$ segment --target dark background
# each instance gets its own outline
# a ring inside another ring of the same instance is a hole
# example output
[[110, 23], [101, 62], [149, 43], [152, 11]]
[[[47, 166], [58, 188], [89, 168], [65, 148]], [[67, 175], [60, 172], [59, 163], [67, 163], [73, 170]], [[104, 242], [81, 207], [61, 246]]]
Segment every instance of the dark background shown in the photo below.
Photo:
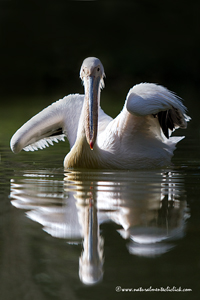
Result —
[[51, 0], [47, 1], [25, 0], [12, 1], [0, 0], [0, 27], [1, 31], [0, 38], [1, 42], [0, 51], [1, 62], [0, 67], [0, 92], [2, 97], [11, 95], [10, 101], [14, 101], [14, 96], [27, 95], [31, 96], [38, 95], [57, 95], [62, 96], [72, 93], [84, 91], [79, 78], [79, 71], [83, 59], [89, 56], [96, 56], [102, 61], [106, 74], [106, 87], [107, 93], [113, 93], [117, 100], [121, 95], [125, 97], [127, 92], [133, 85], [142, 81], [160, 83], [184, 97], [188, 97], [187, 92], [199, 94], [199, 86], [200, 34], [199, 30], [200, 26], [200, 1], [158, 1], [154, 0], [112, 1], [77, 1]]

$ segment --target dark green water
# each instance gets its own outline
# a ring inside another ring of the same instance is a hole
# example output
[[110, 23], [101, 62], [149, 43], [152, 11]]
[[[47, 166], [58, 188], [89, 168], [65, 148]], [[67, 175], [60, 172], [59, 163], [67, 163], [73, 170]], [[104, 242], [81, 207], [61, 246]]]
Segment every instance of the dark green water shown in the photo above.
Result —
[[[14, 155], [9, 148], [9, 140], [16, 129], [34, 114], [42, 108], [42, 103], [33, 99], [27, 104], [19, 105], [20, 101], [16, 100], [11, 107], [7, 98], [1, 112], [0, 151], [1, 155], [0, 172], [0, 289], [2, 300], [21, 299], [35, 299], [39, 300], [54, 299], [145, 299], [153, 295], [154, 299], [196, 299], [199, 294], [200, 266], [200, 190], [199, 127], [195, 104], [198, 98], [193, 98], [193, 102], [189, 101], [190, 114], [193, 118], [187, 130], [177, 132], [187, 136], [178, 146], [173, 159], [174, 166], [168, 169], [145, 171], [85, 171], [64, 172], [62, 165], [63, 159], [69, 147], [66, 142], [39, 152]], [[191, 289], [187, 292], [174, 291], [168, 292], [122, 291], [119, 287], [127, 289]], [[120, 111], [121, 104], [115, 109]], [[108, 112], [109, 108], [102, 107]]]

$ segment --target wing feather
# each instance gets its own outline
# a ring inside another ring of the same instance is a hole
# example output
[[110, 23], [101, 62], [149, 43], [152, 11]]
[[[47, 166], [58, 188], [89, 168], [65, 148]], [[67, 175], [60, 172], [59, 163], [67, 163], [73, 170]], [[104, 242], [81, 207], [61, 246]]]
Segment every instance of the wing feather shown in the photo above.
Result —
[[21, 127], [13, 136], [10, 143], [12, 151], [16, 153], [20, 152], [23, 148], [26, 151], [34, 151], [39, 149], [43, 149], [54, 143], [52, 142], [64, 141], [66, 136], [70, 142], [70, 146], [72, 146], [76, 139], [77, 130], [80, 116], [84, 99], [84, 95], [75, 94], [64, 97], [46, 108], [32, 118]]
[[187, 121], [191, 120], [186, 114], [186, 108], [183, 104], [180, 98], [166, 88], [162, 86], [150, 83], [140, 83], [142, 84], [135, 85], [129, 92], [127, 96], [126, 105], [127, 110], [132, 114], [138, 116], [143, 116], [152, 115], [158, 118], [158, 121], [163, 132], [166, 137], [169, 138], [169, 131], [172, 131], [177, 128], [187, 128]]

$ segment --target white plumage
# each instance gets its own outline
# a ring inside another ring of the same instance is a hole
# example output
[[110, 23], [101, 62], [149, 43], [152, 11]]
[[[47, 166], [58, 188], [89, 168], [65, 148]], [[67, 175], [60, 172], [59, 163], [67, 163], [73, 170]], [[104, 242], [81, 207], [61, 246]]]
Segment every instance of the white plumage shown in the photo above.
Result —
[[141, 83], [131, 88], [128, 94], [123, 108], [120, 114], [114, 119], [104, 113], [100, 106], [100, 90], [103, 85], [104, 69], [99, 59], [95, 58], [86, 58], [81, 68], [80, 75], [83, 81], [85, 90], [85, 95], [76, 94], [67, 96], [46, 108], [31, 119], [20, 128], [14, 135], [11, 140], [11, 148], [14, 153], [18, 153], [23, 149], [26, 151], [32, 151], [44, 148], [67, 137], [69, 141], [71, 150], [66, 156], [64, 162], [64, 168], [104, 168], [125, 169], [144, 168], [161, 167], [169, 165], [176, 145], [183, 137], [171, 137], [171, 133], [177, 128], [186, 128], [190, 118], [186, 115], [186, 109], [180, 98], [162, 86], [150, 83]]

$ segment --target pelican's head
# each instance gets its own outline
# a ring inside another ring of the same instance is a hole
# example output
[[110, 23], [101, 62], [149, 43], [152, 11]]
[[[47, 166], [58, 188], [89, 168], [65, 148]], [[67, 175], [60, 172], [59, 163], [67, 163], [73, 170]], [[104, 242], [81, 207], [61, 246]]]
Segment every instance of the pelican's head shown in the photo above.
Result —
[[98, 112], [100, 101], [100, 89], [104, 87], [104, 83], [103, 78], [105, 75], [103, 66], [101, 62], [98, 58], [93, 57], [89, 57], [84, 60], [80, 72], [80, 78], [82, 79], [85, 91], [85, 127], [86, 139], [92, 150], [95, 143], [97, 135], [98, 117]]

